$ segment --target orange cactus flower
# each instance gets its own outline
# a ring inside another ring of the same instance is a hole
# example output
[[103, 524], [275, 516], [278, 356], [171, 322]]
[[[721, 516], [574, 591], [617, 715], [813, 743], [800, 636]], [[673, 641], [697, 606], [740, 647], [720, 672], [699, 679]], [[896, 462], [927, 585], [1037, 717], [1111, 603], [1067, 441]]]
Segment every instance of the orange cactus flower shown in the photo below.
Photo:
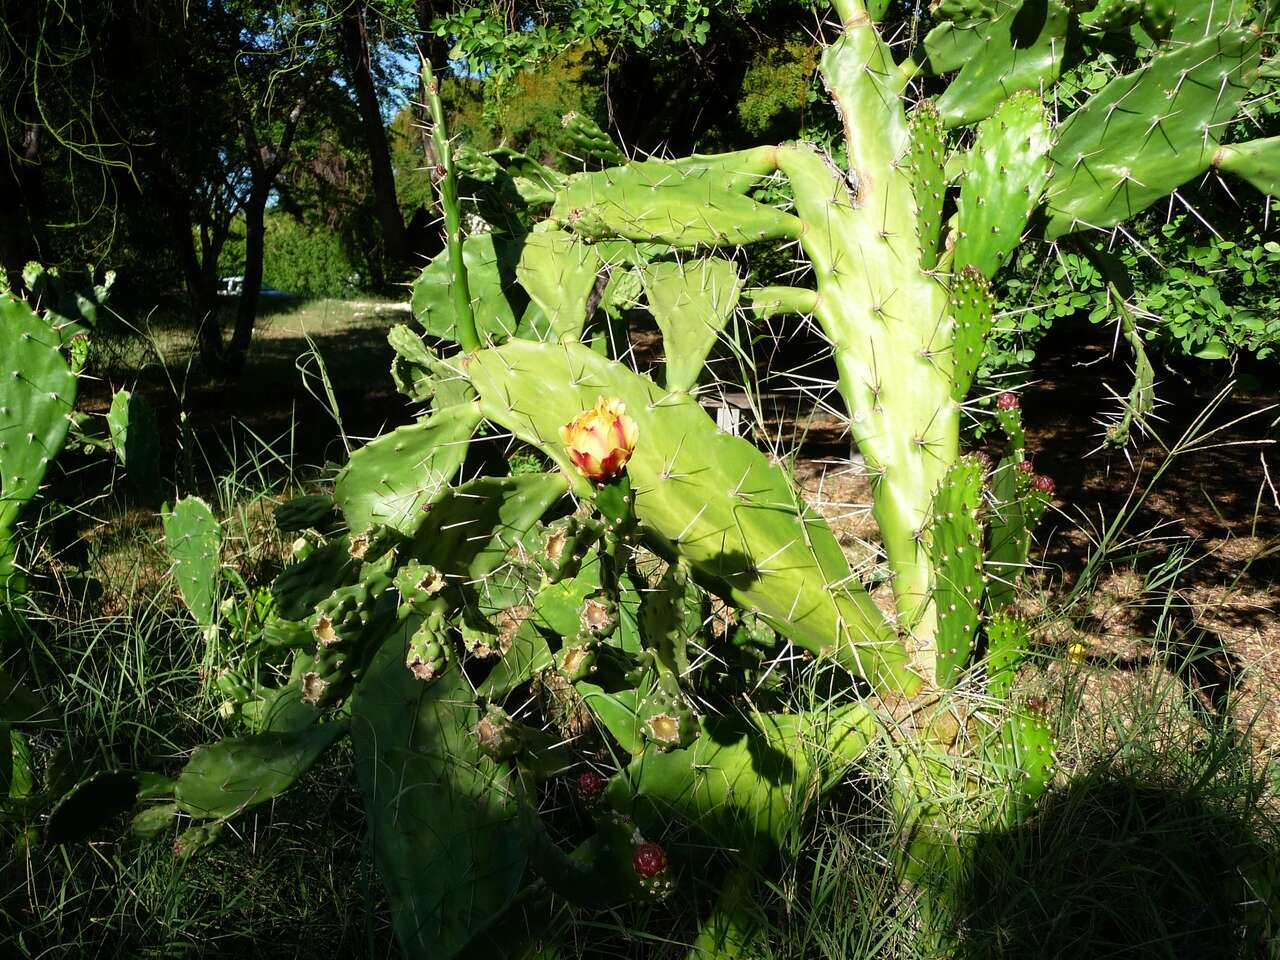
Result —
[[592, 409], [586, 410], [569, 423], [560, 428], [561, 437], [573, 462], [589, 480], [605, 482], [620, 476], [634, 451], [639, 431], [634, 420], [625, 414], [625, 405], [620, 399], [600, 396]]

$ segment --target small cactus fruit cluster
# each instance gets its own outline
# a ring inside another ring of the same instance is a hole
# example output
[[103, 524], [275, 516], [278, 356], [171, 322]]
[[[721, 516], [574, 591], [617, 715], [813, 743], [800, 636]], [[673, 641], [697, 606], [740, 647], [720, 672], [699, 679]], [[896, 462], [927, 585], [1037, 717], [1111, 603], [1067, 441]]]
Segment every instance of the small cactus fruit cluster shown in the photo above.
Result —
[[[629, 160], [604, 131], [578, 116], [564, 122], [586, 169], [566, 176], [519, 152], [451, 150], [435, 78], [427, 77], [446, 244], [414, 283], [412, 312], [423, 333], [395, 327], [393, 380], [424, 412], [418, 420], [361, 446], [336, 478], [333, 498], [282, 507], [281, 528], [304, 536], [296, 558], [274, 581], [267, 610], [233, 677], [251, 733], [195, 756], [178, 784], [182, 802], [217, 819], [279, 793], [337, 736], [350, 732], [372, 842], [406, 956], [454, 957], [518, 896], [529, 875], [558, 897], [594, 909], [675, 889], [686, 850], [715, 845], [759, 871], [775, 861], [814, 802], [877, 740], [908, 758], [890, 786], [913, 838], [907, 859], [924, 870], [949, 868], [964, 837], [948, 797], [998, 793], [993, 819], [1022, 817], [1054, 777], [1052, 723], [1016, 693], [1032, 627], [1009, 612], [1055, 488], [1030, 462], [1017, 394], [997, 397], [993, 419], [1008, 442], [999, 459], [961, 452], [960, 424], [994, 319], [991, 280], [1031, 232], [1048, 239], [1115, 225], [1211, 168], [1264, 184], [1274, 142], [1222, 144], [1254, 79], [1275, 4], [1172, 5], [1054, 3], [1030, 18], [1019, 1], [946, 0], [916, 57], [900, 62], [877, 26], [887, 4], [840, 0], [819, 67], [848, 135], [837, 151], [801, 142], [668, 160]], [[801, 498], [783, 459], [718, 426], [699, 400], [720, 345], [742, 350], [739, 325], [792, 313], [810, 317], [829, 344], [851, 438], [869, 474], [893, 611], [886, 615], [852, 568], [829, 524]], [[755, 243], [790, 247], [803, 259], [790, 286], [750, 287], [741, 265]], [[563, 784], [572, 773], [578, 794], [573, 855], [542, 819], [544, 783]], [[666, 360], [657, 380], [634, 367], [628, 324], [642, 313], [660, 330]], [[547, 469], [459, 479], [474, 450], [497, 443]], [[818, 708], [795, 694], [804, 661], [860, 677]], [[1099, 37], [1134, 54], [1099, 87], [1061, 76], [1099, 54]], [[491, 231], [464, 233], [458, 177]], [[966, 690], [985, 692], [984, 707], [955, 722]], [[767, 204], [758, 186], [787, 182], [786, 201]], [[924, 73], [938, 96], [917, 101], [911, 80]]]

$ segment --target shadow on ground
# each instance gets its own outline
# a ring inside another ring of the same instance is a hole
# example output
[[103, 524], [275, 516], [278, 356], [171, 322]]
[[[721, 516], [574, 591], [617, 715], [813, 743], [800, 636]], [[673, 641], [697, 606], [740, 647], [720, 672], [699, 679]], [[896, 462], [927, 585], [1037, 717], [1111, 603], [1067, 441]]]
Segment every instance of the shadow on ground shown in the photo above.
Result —
[[1053, 958], [1160, 958], [1206, 960], [1275, 956], [1269, 939], [1278, 918], [1264, 904], [1279, 869], [1276, 824], [1259, 815], [1246, 788], [1223, 789], [1214, 757], [1178, 779], [1159, 773], [1160, 780], [1106, 768], [1076, 779], [1067, 788], [1047, 796], [1027, 824], [978, 838], [970, 875], [955, 895], [965, 939], [957, 960], [1049, 960]]

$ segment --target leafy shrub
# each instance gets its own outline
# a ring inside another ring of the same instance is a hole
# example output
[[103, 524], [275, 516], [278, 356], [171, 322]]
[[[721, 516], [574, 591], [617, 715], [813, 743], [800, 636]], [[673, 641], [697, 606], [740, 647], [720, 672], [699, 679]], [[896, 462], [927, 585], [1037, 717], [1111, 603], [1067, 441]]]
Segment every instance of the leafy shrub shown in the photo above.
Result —
[[[304, 298], [338, 297], [349, 291], [357, 271], [343, 251], [339, 235], [333, 230], [301, 223], [284, 213], [274, 212], [266, 216], [263, 283], [267, 286]], [[220, 272], [224, 275], [243, 275], [245, 262], [243, 226], [228, 242], [220, 258]]]

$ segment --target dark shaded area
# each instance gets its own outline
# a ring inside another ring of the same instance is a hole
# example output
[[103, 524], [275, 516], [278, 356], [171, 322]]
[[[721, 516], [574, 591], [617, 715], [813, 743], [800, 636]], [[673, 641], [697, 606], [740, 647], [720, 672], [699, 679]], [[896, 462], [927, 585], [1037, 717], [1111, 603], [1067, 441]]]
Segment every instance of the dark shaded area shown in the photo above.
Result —
[[1065, 790], [1047, 796], [1032, 819], [1022, 826], [980, 837], [973, 851], [970, 874], [956, 892], [956, 907], [963, 932], [959, 960], [1081, 958], [1181, 958], [1201, 960], [1268, 956], [1276, 918], [1258, 898], [1267, 896], [1278, 867], [1276, 834], [1251, 807], [1256, 796], [1244, 788], [1215, 793], [1212, 778], [1223, 758], [1213, 757], [1177, 778], [1106, 769], [1078, 778]]

